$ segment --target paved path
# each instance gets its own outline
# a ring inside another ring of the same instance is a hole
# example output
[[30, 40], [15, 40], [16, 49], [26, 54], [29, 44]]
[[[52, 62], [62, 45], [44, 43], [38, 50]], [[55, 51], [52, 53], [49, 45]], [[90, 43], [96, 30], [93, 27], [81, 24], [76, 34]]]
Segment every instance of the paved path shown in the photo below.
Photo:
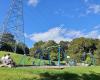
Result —
[[23, 68], [21, 67], [26, 68], [40, 68], [43, 69], [41, 68], [50, 69], [63, 69], [69, 67], [67, 66], [22, 66], [18, 68]]

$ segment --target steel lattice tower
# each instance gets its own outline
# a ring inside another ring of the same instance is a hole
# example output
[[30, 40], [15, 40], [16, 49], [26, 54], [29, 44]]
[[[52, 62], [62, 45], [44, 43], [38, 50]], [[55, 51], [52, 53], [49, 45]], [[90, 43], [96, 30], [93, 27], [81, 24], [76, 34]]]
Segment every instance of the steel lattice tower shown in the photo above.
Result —
[[[7, 14], [4, 20], [3, 25], [2, 25], [0, 30], [2, 30], [0, 32], [1, 34], [6, 33], [12, 33], [10, 34], [14, 35], [14, 37], [17, 43], [21, 42], [24, 43], [25, 43], [24, 32], [24, 26], [23, 11], [23, 0], [10, 0], [10, 6]], [[15, 49], [16, 52], [16, 44], [14, 49]]]

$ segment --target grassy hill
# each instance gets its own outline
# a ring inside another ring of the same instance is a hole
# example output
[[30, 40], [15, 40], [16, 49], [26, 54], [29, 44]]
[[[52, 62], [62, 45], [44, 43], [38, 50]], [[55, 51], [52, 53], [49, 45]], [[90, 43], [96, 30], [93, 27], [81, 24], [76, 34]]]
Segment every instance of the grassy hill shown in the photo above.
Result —
[[47, 64], [48, 62], [49, 61], [37, 59], [27, 56], [14, 53], [2, 51], [0, 51], [0, 58], [5, 54], [10, 53], [12, 58], [15, 62], [16, 64], [20, 64], [24, 65], [22, 64], [27, 65], [32, 65], [34, 61], [34, 65], [43, 65], [45, 61]]

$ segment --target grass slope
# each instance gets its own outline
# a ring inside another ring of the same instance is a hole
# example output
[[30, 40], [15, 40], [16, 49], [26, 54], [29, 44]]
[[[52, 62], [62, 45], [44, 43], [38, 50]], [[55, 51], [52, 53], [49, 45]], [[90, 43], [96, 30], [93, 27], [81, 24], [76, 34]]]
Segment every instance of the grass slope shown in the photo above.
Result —
[[48, 61], [44, 60], [41, 61], [40, 59], [36, 59], [28, 56], [18, 54], [9, 52], [0, 51], [0, 58], [5, 54], [10, 53], [12, 58], [16, 63], [17, 64], [32, 65], [33, 61], [35, 62], [35, 65], [39, 65], [40, 62], [40, 65], [43, 65], [44, 62], [48, 63]]

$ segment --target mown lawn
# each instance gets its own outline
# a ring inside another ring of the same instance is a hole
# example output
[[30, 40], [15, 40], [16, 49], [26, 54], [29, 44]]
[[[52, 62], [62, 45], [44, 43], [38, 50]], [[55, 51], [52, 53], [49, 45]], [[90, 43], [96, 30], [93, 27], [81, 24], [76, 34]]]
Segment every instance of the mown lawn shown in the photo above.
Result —
[[34, 68], [36, 69], [32, 68], [0, 68], [0, 80], [100, 80], [100, 66], [94, 66], [92, 67], [70, 67], [63, 69], [42, 69]]
[[[100, 66], [92, 66], [90, 67], [68, 67], [64, 69], [43, 69], [35, 68], [25, 67], [27, 68], [23, 67], [9, 68], [0, 68], [0, 80], [100, 80]], [[11, 56], [18, 65], [21, 62], [19, 61], [24, 61], [24, 64], [29, 65], [31, 65], [34, 60], [36, 64], [38, 64], [40, 60], [39, 59], [35, 59], [31, 57], [21, 55], [13, 53], [11, 53]], [[1, 52], [0, 50], [0, 57], [4, 56], [2, 55], [9, 53], [7, 52]]]

